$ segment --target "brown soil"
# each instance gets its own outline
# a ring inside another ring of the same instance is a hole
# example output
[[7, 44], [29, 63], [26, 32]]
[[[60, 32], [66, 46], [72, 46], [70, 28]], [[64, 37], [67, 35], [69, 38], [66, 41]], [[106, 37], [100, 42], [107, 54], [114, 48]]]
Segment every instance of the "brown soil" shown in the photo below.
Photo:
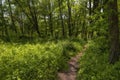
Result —
[[59, 72], [58, 74], [59, 80], [76, 80], [76, 75], [79, 68], [78, 60], [79, 60], [86, 48], [86, 45], [84, 48], [80, 53], [73, 57], [68, 61], [69, 69], [67, 72]]

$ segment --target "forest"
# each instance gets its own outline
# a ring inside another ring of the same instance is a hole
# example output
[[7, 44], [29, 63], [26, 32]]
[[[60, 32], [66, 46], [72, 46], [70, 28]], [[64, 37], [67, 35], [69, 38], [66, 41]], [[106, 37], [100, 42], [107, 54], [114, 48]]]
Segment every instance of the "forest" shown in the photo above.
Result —
[[120, 0], [0, 0], [0, 80], [120, 80], [120, 30]]

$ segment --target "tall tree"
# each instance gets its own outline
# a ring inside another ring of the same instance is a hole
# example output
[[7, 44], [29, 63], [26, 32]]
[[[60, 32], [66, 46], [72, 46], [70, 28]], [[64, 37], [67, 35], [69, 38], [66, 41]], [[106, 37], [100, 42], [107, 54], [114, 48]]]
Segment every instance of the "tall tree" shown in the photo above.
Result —
[[9, 13], [11, 18], [12, 25], [11, 25], [16, 33], [17, 33], [17, 28], [16, 30], [15, 22], [13, 16], [12, 7], [11, 6], [11, 2], [12, 1], [8, 0], [9, 9]]
[[[95, 17], [93, 21], [91, 22], [97, 22], [95, 21], [99, 20], [98, 15], [96, 17], [95, 15], [99, 13], [100, 13], [100, 8], [99, 10], [100, 5], [99, 7], [100, 0], [93, 0], [93, 12], [92, 13], [94, 14], [91, 14]], [[94, 30], [92, 30], [91, 33], [91, 37], [95, 36], [94, 35]], [[99, 34], [98, 32], [97, 34]]]
[[2, 36], [4, 36], [4, 32], [5, 32], [6, 40], [9, 41], [10, 41], [10, 39], [7, 26], [6, 23], [6, 21], [4, 15], [3, 3], [2, 0], [0, 2], [1, 8], [0, 6], [1, 10], [1, 20], [2, 24], [1, 25], [3, 30], [2, 31]]
[[62, 4], [63, 0], [58, 0], [59, 10], [60, 18], [62, 29], [62, 36], [65, 37], [65, 31], [63, 18], [62, 9]]
[[[89, 0], [88, 4], [89, 2], [88, 6], [89, 4], [89, 27], [91, 27], [92, 20], [91, 15], [92, 17], [92, 0]], [[93, 32], [91, 31], [89, 31], [88, 36], [88, 38], [92, 38], [93, 34]]]
[[72, 35], [72, 28], [71, 21], [72, 23], [71, 19], [72, 21], [71, 9], [71, 4], [70, 0], [67, 0], [68, 13], [68, 25], [69, 37], [73, 36]]
[[55, 4], [51, 1], [53, 0], [49, 0], [48, 4], [49, 14], [48, 13], [49, 21], [49, 25], [52, 38], [54, 36], [53, 25], [53, 11], [52, 7], [53, 9], [53, 4]]
[[93, 11], [96, 12], [94, 11], [98, 10], [99, 5], [99, 1], [101, 0], [93, 0]]
[[40, 33], [39, 28], [37, 15], [37, 11], [35, 10], [37, 10], [35, 6], [36, 5], [34, 1], [32, 0], [27, 0], [29, 9], [32, 19], [33, 23], [33, 28], [34, 26], [36, 31], [37, 31], [39, 38], [41, 36]]
[[108, 18], [109, 26], [109, 31], [110, 45], [110, 60], [109, 58], [110, 63], [114, 64], [117, 60], [118, 62], [119, 56], [119, 52], [120, 54], [119, 49], [119, 30], [118, 21], [119, 23], [118, 18], [118, 11], [117, 0], [108, 0], [107, 5]]

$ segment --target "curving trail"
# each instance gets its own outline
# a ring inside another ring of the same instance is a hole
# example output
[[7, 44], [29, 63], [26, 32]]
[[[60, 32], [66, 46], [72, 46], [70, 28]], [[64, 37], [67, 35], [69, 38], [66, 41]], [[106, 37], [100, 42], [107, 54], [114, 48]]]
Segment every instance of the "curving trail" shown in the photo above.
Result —
[[69, 67], [69, 70], [66, 72], [59, 72], [58, 74], [59, 80], [76, 80], [76, 77], [77, 71], [79, 67], [78, 61], [82, 55], [85, 50], [86, 50], [86, 46], [84, 46], [83, 50], [78, 54], [70, 59], [68, 63]]

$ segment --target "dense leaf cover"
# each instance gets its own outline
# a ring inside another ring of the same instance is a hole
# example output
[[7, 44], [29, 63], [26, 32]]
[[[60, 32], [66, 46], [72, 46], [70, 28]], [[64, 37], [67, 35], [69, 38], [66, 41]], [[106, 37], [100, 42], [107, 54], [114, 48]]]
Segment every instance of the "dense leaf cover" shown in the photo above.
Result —
[[119, 80], [120, 78], [120, 61], [119, 61], [115, 64], [114, 65], [110, 64], [109, 65], [108, 59], [109, 61], [108, 56], [109, 56], [108, 51], [108, 46], [104, 44], [109, 42], [106, 42], [105, 38], [101, 37], [102, 38], [99, 38], [93, 41], [89, 41], [87, 47], [88, 45], [88, 47], [83, 56], [82, 57], [79, 62], [80, 62], [80, 68], [78, 72], [77, 79], [78, 80]]
[[[67, 61], [69, 60], [70, 56], [74, 55], [75, 53], [81, 49], [83, 48], [76, 42], [62, 41], [57, 43], [53, 42], [41, 43], [42, 44], [36, 43], [38, 44], [33, 44], [25, 43], [27, 44], [9, 43], [0, 43], [0, 76], [0, 80], [56, 80], [57, 78], [57, 72], [60, 70], [67, 70]], [[67, 53], [72, 52], [69, 54]], [[76, 45], [78, 44], [78, 46]], [[69, 46], [70, 45], [72, 46]]]

